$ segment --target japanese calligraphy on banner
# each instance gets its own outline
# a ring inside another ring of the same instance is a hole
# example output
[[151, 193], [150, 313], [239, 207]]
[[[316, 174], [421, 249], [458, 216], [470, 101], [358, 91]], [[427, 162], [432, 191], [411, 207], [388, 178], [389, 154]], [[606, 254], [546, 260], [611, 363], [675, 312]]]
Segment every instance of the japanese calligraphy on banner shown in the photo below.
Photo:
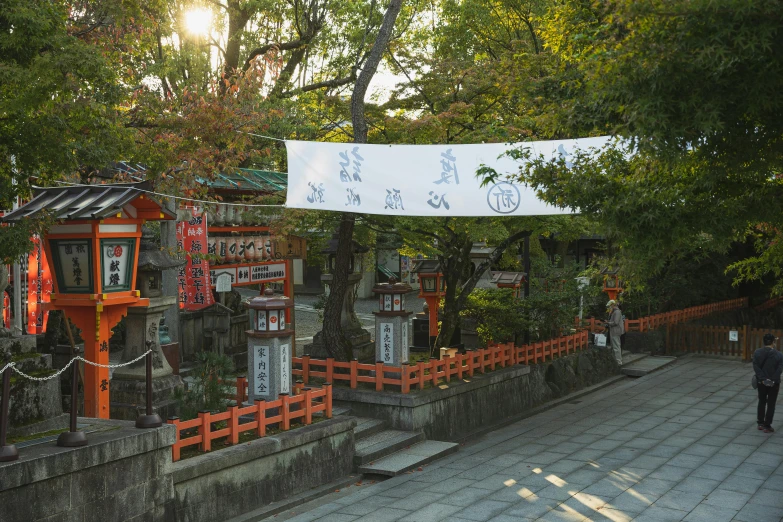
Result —
[[[288, 183], [286, 207], [391, 215], [424, 216], [569, 215], [571, 210], [550, 206], [537, 198], [534, 189], [505, 180], [505, 175], [518, 173], [520, 164], [503, 153], [525, 145], [535, 158], [541, 154], [546, 158], [563, 157], [567, 163], [576, 150], [586, 151], [591, 148], [601, 148], [609, 142], [610, 136], [574, 140], [544, 141], [512, 144], [436, 145], [373, 145], [365, 144], [286, 141], [288, 161]], [[494, 169], [501, 175], [497, 182], [483, 187], [476, 173], [482, 164]]]
[[207, 216], [198, 209], [194, 209], [192, 218], [188, 221], [177, 222], [177, 236], [178, 248], [186, 252], [187, 262], [185, 266], [180, 268], [178, 275], [178, 280], [180, 300], [185, 310], [196, 310], [204, 308], [213, 304], [213, 298], [211, 289], [209, 265], [207, 260], [194, 260], [190, 254], [199, 254], [206, 253], [207, 245]]
[[44, 250], [38, 237], [33, 237], [32, 241], [34, 246], [32, 251], [28, 254], [27, 275], [27, 334], [40, 334], [45, 332], [48, 319], [48, 311], [44, 311], [44, 303], [49, 302], [53, 286], [51, 274]]
[[381, 346], [382, 350], [381, 355], [381, 359], [384, 364], [394, 364], [394, 359], [393, 355], [394, 351], [394, 338], [393, 323], [389, 322], [380, 322]]

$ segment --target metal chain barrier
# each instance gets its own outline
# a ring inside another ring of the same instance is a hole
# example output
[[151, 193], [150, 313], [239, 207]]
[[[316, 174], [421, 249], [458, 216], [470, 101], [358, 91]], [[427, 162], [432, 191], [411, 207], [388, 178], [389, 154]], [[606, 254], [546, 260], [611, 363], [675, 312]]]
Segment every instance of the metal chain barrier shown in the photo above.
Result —
[[104, 365], [87, 360], [80, 356], [77, 356], [72, 359], [61, 369], [52, 375], [45, 377], [37, 377], [31, 376], [16, 368], [14, 361], [9, 363], [0, 371], [0, 374], [10, 367], [16, 373], [28, 379], [36, 381], [45, 381], [53, 379], [57, 377], [67, 370], [75, 361], [80, 361], [93, 366], [112, 369], [132, 365], [146, 357], [153, 350], [149, 350], [138, 357], [125, 363]]

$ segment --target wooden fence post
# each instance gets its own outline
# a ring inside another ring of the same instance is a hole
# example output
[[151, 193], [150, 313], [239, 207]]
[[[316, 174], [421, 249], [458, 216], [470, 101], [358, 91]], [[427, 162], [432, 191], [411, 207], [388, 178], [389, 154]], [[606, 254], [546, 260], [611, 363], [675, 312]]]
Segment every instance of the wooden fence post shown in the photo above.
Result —
[[327, 418], [332, 418], [332, 387], [331, 383], [324, 383], [324, 387], [326, 390], [326, 395], [325, 399], [326, 409], [325, 413]]
[[281, 405], [282, 428], [285, 432], [290, 429], [290, 412], [289, 395], [286, 393], [280, 393], [279, 397], [281, 400]]
[[437, 375], [437, 365], [438, 361], [435, 357], [431, 357], [429, 361], [430, 375], [432, 382], [433, 387], [437, 387], [438, 378]]
[[353, 389], [357, 388], [358, 364], [358, 360], [355, 358], [350, 361], [350, 387]]
[[309, 384], [309, 376], [310, 370], [309, 366], [310, 360], [310, 355], [302, 355], [302, 379], [305, 384]]
[[234, 406], [229, 408], [230, 414], [229, 420], [230, 432], [230, 436], [231, 444], [236, 445], [239, 441], [239, 422], [238, 407]]
[[203, 410], [198, 413], [198, 417], [202, 423], [199, 424], [198, 431], [202, 438], [200, 446], [201, 451], [207, 452], [211, 450], [211, 440], [210, 436], [211, 426], [210, 420], [211, 414], [209, 410]]
[[179, 426], [180, 422], [178, 417], [174, 416], [170, 416], [167, 421], [168, 424], [174, 425], [175, 429], [175, 442], [172, 448], [172, 461], [175, 462], [180, 460], [180, 430]]
[[748, 325], [744, 325], [742, 331], [742, 361], [750, 361], [750, 353], [749, 345], [750, 347], [749, 338], [749, 330]]
[[425, 368], [425, 364], [423, 361], [419, 361], [417, 367], [418, 365], [418, 376], [419, 390], [423, 390], [425, 386], [425, 373], [424, 375]]
[[264, 400], [260, 400], [255, 403], [255, 405], [257, 408], [255, 414], [256, 419], [257, 423], [257, 433], [259, 437], [265, 436], [266, 420], [266, 403]]
[[245, 398], [245, 390], [247, 382], [247, 378], [243, 376], [239, 376], [241, 377], [237, 377], [236, 384], [236, 400], [237, 406], [241, 406], [244, 402]]
[[376, 391], [383, 391], [383, 371], [384, 363], [381, 361], [377, 361], [376, 364], [375, 378], [376, 386]]
[[333, 382], [334, 360], [335, 359], [331, 357], [327, 357], [326, 362], [326, 382], [330, 383]]
[[312, 419], [311, 388], [305, 387], [303, 390], [304, 397], [305, 419], [305, 424], [312, 424]]
[[410, 362], [406, 361], [401, 363], [401, 393], [405, 394], [409, 393], [410, 389], [410, 381], [409, 383], [410, 373], [409, 363]]

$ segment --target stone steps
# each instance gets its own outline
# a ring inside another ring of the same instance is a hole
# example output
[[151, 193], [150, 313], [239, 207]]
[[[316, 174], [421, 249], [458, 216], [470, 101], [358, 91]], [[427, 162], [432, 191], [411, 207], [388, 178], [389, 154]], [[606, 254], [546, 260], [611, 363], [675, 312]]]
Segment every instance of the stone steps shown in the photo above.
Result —
[[678, 359], [676, 357], [654, 356], [648, 356], [637, 360], [629, 364], [624, 364], [621, 370], [623, 374], [633, 377], [641, 377], [672, 364]]
[[623, 367], [634, 363], [649, 356], [649, 354], [645, 353], [637, 353], [623, 352], [622, 359], [623, 357]]
[[458, 451], [459, 447], [457, 443], [434, 441], [423, 441], [372, 462], [358, 467], [358, 471], [364, 474], [383, 475], [391, 477], [401, 474], [424, 465], [437, 459]]
[[356, 441], [355, 447], [354, 464], [357, 467], [377, 460], [424, 440], [425, 436], [420, 432], [411, 432], [389, 429], [385, 429]]
[[354, 429], [354, 437], [356, 441], [364, 439], [385, 429], [387, 424], [385, 421], [369, 418], [361, 417], [357, 417], [357, 425]]

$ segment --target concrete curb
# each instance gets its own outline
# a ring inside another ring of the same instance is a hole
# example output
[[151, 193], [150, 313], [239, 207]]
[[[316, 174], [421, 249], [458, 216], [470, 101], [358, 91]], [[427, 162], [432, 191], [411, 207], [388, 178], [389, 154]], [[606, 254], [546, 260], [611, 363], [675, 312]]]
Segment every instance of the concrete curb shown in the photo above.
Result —
[[353, 483], [361, 480], [361, 474], [351, 475], [325, 485], [320, 486], [277, 502], [275, 502], [263, 507], [228, 520], [227, 522], [254, 522], [259, 521], [289, 510], [295, 507], [317, 499]]
[[462, 443], [481, 436], [524, 419], [546, 411], [551, 408], [559, 406], [612, 385], [619, 382], [630, 378], [624, 375], [618, 375], [609, 378], [597, 384], [572, 393], [566, 396], [554, 400], [515, 416], [510, 417], [492, 425], [483, 427], [460, 438], [454, 439], [454, 442]]

